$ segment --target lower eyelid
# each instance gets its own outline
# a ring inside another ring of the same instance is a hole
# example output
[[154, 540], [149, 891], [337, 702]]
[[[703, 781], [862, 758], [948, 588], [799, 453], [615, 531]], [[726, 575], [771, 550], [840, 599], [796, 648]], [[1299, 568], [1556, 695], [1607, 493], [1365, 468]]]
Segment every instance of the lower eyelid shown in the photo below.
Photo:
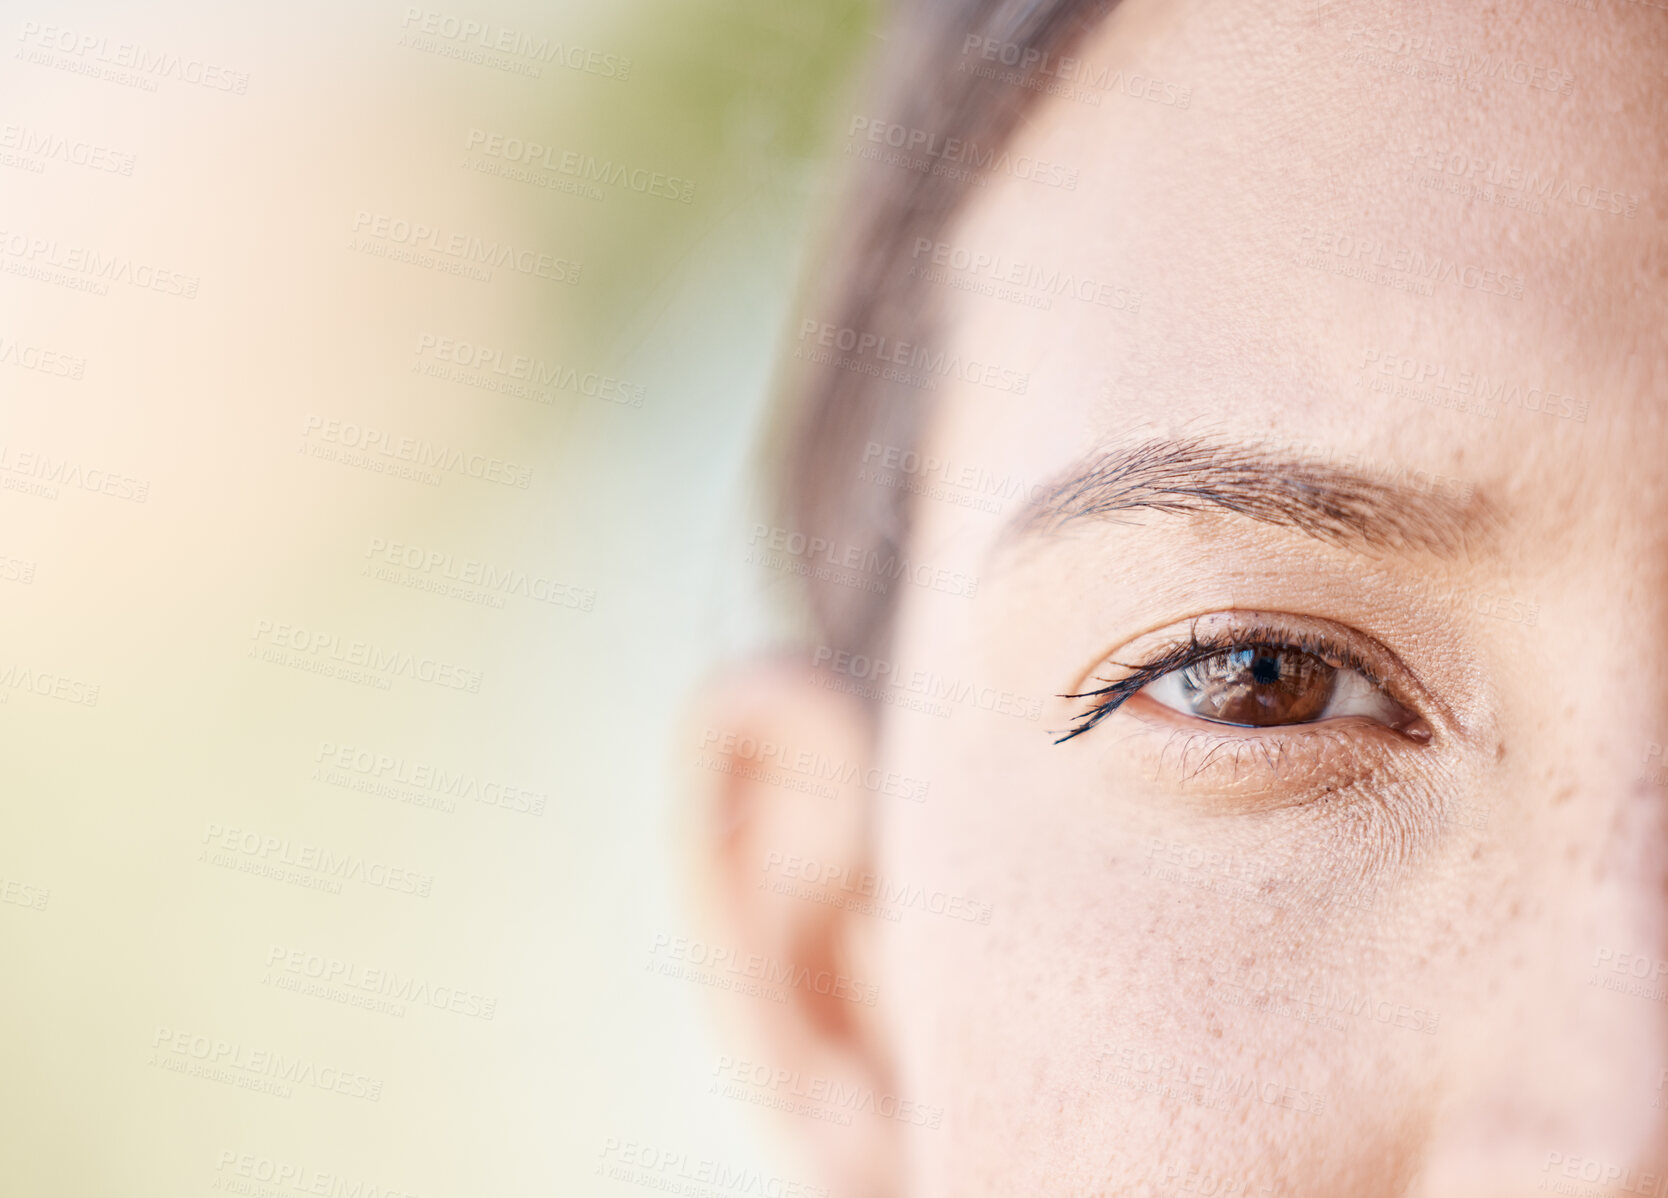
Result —
[[1214, 723], [1179, 713], [1138, 692], [1122, 706], [1137, 726], [1119, 739], [1119, 752], [1135, 764], [1146, 782], [1185, 789], [1215, 799], [1242, 799], [1257, 807], [1295, 805], [1378, 778], [1391, 765], [1397, 749], [1411, 747], [1400, 733], [1363, 717], [1345, 717], [1264, 728]]
[[[1181, 727], [1145, 728], [1122, 737], [1123, 760], [1138, 762], [1143, 780], [1155, 789], [1149, 800], [1173, 818], [1179, 807], [1193, 820], [1231, 819], [1256, 821], [1258, 844], [1294, 846], [1289, 878], [1298, 879], [1305, 871], [1301, 862], [1316, 864], [1329, 886], [1343, 879], [1362, 885], [1381, 883], [1438, 842], [1447, 827], [1449, 800], [1429, 772], [1408, 767], [1381, 737], [1351, 735], [1339, 721], [1323, 721], [1253, 737], [1225, 736]], [[1298, 906], [1303, 901], [1292, 893], [1287, 901]]]

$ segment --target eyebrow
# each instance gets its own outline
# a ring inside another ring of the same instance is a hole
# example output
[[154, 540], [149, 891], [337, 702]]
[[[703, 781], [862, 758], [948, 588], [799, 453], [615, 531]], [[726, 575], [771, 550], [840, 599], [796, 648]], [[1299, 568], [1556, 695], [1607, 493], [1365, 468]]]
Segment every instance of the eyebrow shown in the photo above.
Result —
[[1377, 468], [1353, 458], [1349, 467], [1268, 447], [1200, 439], [1152, 441], [1091, 454], [1044, 485], [1006, 527], [1002, 539], [1046, 536], [1082, 519], [1118, 522], [1124, 514], [1145, 511], [1188, 516], [1224, 512], [1302, 533], [1331, 545], [1349, 548], [1381, 548], [1453, 556], [1468, 548], [1490, 522], [1488, 505], [1467, 483], [1419, 470]]

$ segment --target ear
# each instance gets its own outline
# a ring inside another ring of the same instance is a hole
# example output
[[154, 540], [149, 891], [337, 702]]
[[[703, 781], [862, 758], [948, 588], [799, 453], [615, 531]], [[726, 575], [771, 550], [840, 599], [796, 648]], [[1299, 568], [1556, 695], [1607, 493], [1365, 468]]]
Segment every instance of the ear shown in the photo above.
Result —
[[701, 927], [715, 966], [730, 979], [717, 997], [728, 1028], [714, 1082], [718, 1092], [780, 1114], [777, 1122], [807, 1146], [837, 1194], [886, 1195], [900, 1188], [902, 1136], [880, 1018], [877, 936], [885, 921], [865, 911], [860, 880], [871, 867], [868, 846], [875, 795], [865, 788], [873, 747], [870, 715], [857, 699], [832, 685], [834, 677], [799, 658], [758, 659], [707, 682], [693, 705], [680, 743], [693, 802], [688, 813]]

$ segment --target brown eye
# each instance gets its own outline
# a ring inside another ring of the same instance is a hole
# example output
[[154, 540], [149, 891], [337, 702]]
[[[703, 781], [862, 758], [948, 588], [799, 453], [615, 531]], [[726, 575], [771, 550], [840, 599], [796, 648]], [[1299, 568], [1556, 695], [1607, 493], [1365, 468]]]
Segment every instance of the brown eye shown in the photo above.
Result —
[[1232, 648], [1206, 657], [1176, 670], [1160, 683], [1173, 680], [1173, 687], [1160, 700], [1186, 713], [1217, 722], [1258, 727], [1313, 722], [1326, 711], [1337, 684], [1339, 670], [1310, 654], [1293, 648], [1261, 645]]
[[[1131, 713], [1143, 720], [1173, 720], [1154, 709], [1161, 708], [1198, 724], [1217, 724], [1221, 735], [1254, 736], [1252, 731], [1308, 725], [1339, 725], [1327, 731], [1361, 735], [1370, 722], [1422, 744], [1432, 740], [1432, 725], [1393, 696], [1403, 690], [1404, 670], [1382, 647], [1371, 643], [1364, 655], [1358, 646], [1368, 639], [1346, 628], [1336, 640], [1312, 632], [1283, 634], [1278, 621], [1255, 613], [1232, 613], [1246, 629], [1215, 629], [1214, 643], [1200, 640], [1201, 617], [1166, 648], [1149, 649], [1147, 664], [1110, 660], [1109, 666], [1126, 672], [1122, 678], [1104, 677], [1105, 688], [1066, 698], [1100, 698], [1056, 744], [1075, 739], [1132, 700]], [[1369, 664], [1375, 656], [1390, 669]]]

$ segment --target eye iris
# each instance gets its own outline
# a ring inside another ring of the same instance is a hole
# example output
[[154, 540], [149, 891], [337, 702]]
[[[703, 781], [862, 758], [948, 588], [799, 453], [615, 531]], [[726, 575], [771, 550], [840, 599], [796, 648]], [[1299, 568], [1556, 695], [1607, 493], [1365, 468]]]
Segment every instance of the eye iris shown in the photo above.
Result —
[[1312, 721], [1324, 711], [1335, 687], [1338, 671], [1313, 655], [1295, 649], [1264, 646], [1249, 646], [1226, 650], [1192, 663], [1181, 671], [1181, 685], [1194, 713], [1205, 719], [1250, 726], [1268, 726]]

